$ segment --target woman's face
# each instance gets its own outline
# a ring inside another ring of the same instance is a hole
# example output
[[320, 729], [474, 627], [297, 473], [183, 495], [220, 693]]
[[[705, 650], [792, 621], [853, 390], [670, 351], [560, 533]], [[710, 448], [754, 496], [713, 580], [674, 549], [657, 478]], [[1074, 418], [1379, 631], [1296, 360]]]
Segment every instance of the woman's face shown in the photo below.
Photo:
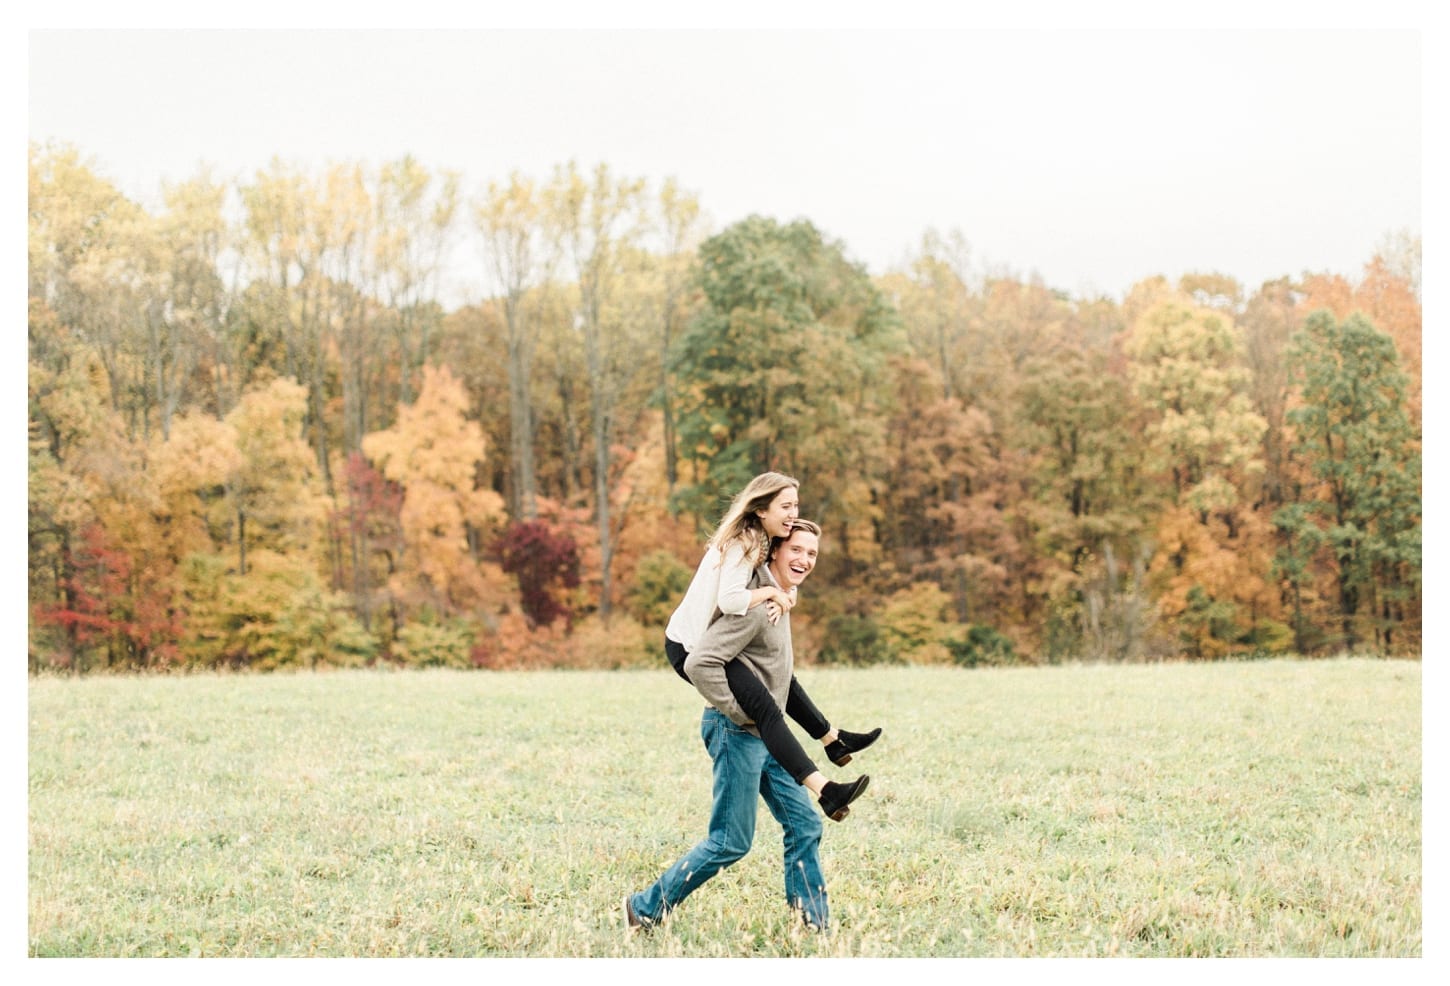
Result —
[[799, 506], [798, 489], [791, 487], [786, 487], [779, 492], [764, 510], [756, 510], [755, 512], [768, 536], [785, 538], [790, 534], [792, 522], [799, 517]]

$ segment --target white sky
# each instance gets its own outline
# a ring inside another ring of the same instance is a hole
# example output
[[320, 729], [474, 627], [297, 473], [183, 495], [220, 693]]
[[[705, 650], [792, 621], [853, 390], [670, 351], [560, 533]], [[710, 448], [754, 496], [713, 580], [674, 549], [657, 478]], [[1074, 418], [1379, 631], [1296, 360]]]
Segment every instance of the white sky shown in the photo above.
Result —
[[1421, 230], [1421, 34], [1375, 26], [1344, 30], [1053, 28], [1042, 30], [883, 27], [854, 30], [706, 28], [679, 30], [78, 30], [76, 25], [28, 34], [28, 137], [72, 142], [128, 194], [150, 201], [164, 180], [188, 178], [205, 162], [220, 176], [247, 177], [274, 156], [309, 167], [340, 161], [384, 162], [410, 153], [428, 167], [458, 169], [473, 189], [518, 170], [540, 179], [568, 160], [658, 182], [670, 176], [698, 195], [716, 230], [751, 213], [810, 220], [876, 274], [904, 259], [928, 228], [963, 233], [979, 268], [1032, 275], [1075, 294], [1121, 294], [1144, 276], [1211, 270], [1231, 274], [1252, 290], [1268, 278], [1327, 270], [1355, 277], [1387, 233]]

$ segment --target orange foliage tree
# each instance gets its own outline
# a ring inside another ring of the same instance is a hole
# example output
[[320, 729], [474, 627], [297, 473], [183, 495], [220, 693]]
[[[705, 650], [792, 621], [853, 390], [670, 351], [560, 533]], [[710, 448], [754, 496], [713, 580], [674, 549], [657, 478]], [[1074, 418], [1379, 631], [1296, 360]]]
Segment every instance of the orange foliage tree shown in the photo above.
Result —
[[457, 378], [445, 367], [425, 366], [418, 398], [412, 405], [401, 407], [394, 427], [365, 436], [362, 450], [387, 479], [402, 486], [403, 498], [399, 517], [405, 548], [389, 584], [403, 619], [435, 624], [457, 617], [484, 623], [508, 601], [507, 580], [496, 563], [482, 558], [482, 547], [494, 539], [505, 514], [502, 497], [495, 491], [477, 486], [477, 474], [486, 454], [481, 426], [467, 417], [467, 396]]

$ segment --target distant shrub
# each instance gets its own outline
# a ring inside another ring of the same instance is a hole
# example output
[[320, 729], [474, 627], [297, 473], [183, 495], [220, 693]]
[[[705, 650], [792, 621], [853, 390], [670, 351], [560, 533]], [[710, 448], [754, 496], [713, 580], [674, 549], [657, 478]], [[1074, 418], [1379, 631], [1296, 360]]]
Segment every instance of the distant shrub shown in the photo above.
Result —
[[947, 664], [952, 660], [946, 645], [951, 625], [946, 621], [951, 598], [938, 586], [930, 582], [920, 582], [901, 590], [889, 597], [877, 619], [889, 648], [905, 663], [920, 664]]
[[669, 668], [663, 653], [663, 638], [659, 628], [643, 625], [627, 614], [615, 613], [606, 625], [595, 613], [582, 619], [559, 648], [554, 666], [596, 669], [609, 669], [648, 667]]
[[965, 667], [992, 666], [1013, 664], [1019, 662], [1012, 640], [989, 626], [973, 624], [966, 627], [964, 633], [947, 638], [946, 645], [955, 664]]
[[831, 617], [826, 622], [823, 639], [817, 653], [817, 659], [823, 664], [862, 666], [884, 663], [896, 663], [896, 656], [887, 643], [878, 623], [870, 616], [845, 614]]
[[443, 623], [411, 622], [400, 629], [393, 647], [393, 656], [404, 664], [411, 667], [470, 667], [474, 640], [472, 628], [463, 621], [454, 620]]
[[631, 615], [640, 623], [663, 628], [688, 587], [694, 572], [668, 551], [660, 550], [644, 556], [638, 563], [633, 584], [627, 592], [625, 603]]

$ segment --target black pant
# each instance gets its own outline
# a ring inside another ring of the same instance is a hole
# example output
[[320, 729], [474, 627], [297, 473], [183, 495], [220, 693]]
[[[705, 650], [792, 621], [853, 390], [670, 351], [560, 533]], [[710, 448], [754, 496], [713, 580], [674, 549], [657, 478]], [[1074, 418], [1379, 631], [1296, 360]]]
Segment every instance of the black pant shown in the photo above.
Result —
[[[750, 667], [736, 658], [725, 665], [727, 682], [736, 701], [747, 716], [752, 719], [767, 749], [782, 767], [799, 783], [817, 769], [789, 728], [776, 701], [764, 684]], [[820, 739], [830, 731], [829, 722], [814, 704], [793, 675], [788, 693], [785, 713], [799, 724], [814, 739]], [[666, 656], [680, 677], [688, 682], [684, 667], [687, 654], [683, 646], [667, 637], [665, 643]]]

